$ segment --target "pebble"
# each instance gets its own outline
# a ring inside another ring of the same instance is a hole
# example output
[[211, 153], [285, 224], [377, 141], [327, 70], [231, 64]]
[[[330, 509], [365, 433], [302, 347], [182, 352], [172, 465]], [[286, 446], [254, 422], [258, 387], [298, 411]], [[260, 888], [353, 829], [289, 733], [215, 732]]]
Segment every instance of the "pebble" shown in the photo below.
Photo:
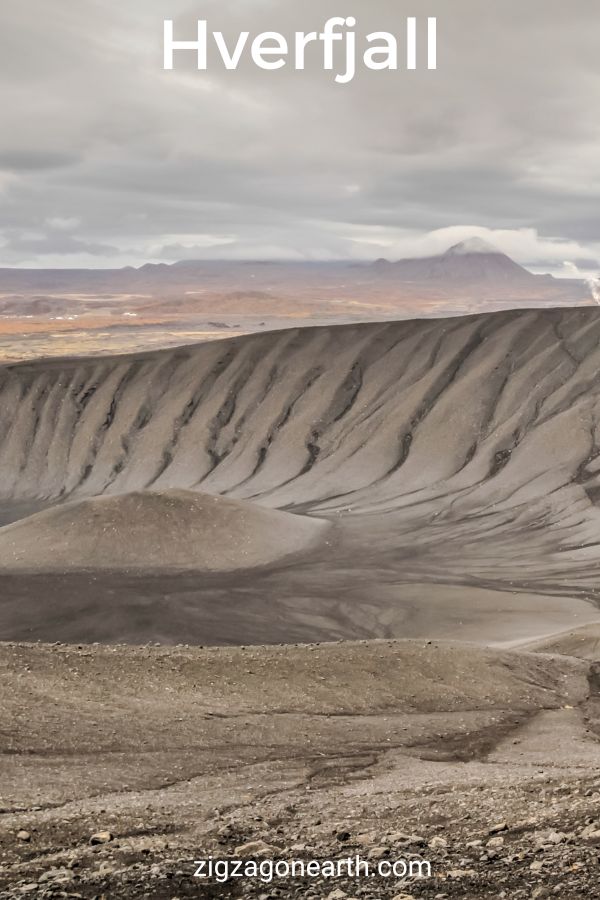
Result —
[[257, 840], [240, 845], [234, 851], [236, 856], [245, 857], [275, 856], [279, 852], [278, 848], [272, 846], [261, 840]]
[[504, 837], [498, 836], [489, 839], [486, 844], [486, 848], [493, 849], [501, 849], [504, 845]]
[[389, 848], [385, 847], [374, 847], [369, 851], [368, 856], [369, 859], [379, 860], [389, 855]]
[[105, 844], [110, 842], [114, 840], [114, 835], [110, 831], [104, 830], [106, 831], [101, 831], [94, 834], [90, 837], [90, 845], [96, 845]]
[[600, 830], [593, 830], [586, 833], [582, 834], [582, 838], [588, 843], [595, 844], [600, 844]]
[[428, 843], [428, 847], [431, 849], [445, 849], [448, 845], [448, 841], [444, 838], [440, 836], [434, 836]]

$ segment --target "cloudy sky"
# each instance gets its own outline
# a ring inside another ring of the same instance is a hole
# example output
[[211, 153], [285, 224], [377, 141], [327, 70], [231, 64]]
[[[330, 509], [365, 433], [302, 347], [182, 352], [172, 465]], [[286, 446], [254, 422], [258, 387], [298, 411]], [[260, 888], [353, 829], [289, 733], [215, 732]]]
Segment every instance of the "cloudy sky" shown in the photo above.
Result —
[[[191, 258], [392, 258], [433, 253], [466, 236], [479, 233], [530, 267], [565, 274], [600, 270], [600, 4], [595, 0], [368, 0], [100, 0], [23, 0], [2, 3], [0, 26], [0, 266], [114, 266]], [[360, 72], [352, 85], [337, 85], [313, 54], [306, 71], [263, 72], [245, 61], [237, 72], [225, 72], [215, 59], [206, 73], [198, 73], [191, 63], [167, 73], [162, 68], [162, 20], [173, 17], [179, 37], [192, 37], [198, 17], [226, 34], [320, 30], [329, 15], [356, 15], [359, 35], [382, 29], [404, 35], [406, 15], [438, 16], [438, 71]]]

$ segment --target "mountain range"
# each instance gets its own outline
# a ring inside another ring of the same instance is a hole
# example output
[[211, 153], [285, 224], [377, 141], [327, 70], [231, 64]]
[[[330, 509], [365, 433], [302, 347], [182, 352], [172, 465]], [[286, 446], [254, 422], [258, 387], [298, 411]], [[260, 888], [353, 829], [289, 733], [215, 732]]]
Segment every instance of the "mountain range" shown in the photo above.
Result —
[[[454, 245], [442, 254], [421, 258], [404, 259], [394, 262], [379, 260], [372, 264], [343, 261], [321, 262], [281, 262], [181, 261], [169, 265], [148, 263], [138, 268], [128, 267], [117, 269], [0, 269], [0, 293], [59, 293], [72, 292], [149, 293], [181, 290], [200, 285], [209, 289], [236, 285], [242, 289], [270, 289], [283, 282], [308, 284], [343, 279], [347, 282], [366, 283], [383, 278], [399, 284], [480, 285], [532, 287], [555, 285], [558, 280], [549, 275], [535, 275], [494, 247], [478, 238], [473, 238]], [[583, 282], [561, 280], [559, 284], [583, 287]]]

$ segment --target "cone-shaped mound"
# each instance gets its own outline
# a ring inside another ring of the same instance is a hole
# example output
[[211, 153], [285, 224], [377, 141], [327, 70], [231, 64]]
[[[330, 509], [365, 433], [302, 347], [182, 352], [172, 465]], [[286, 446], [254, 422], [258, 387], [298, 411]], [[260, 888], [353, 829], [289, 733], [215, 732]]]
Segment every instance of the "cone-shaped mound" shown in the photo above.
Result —
[[287, 556], [311, 548], [330, 526], [326, 522], [260, 507], [251, 503], [183, 490], [162, 492], [139, 492], [66, 503], [0, 529], [0, 567], [5, 570], [50, 571], [105, 570], [122, 571], [158, 571], [166, 569], [224, 572], [267, 565]]

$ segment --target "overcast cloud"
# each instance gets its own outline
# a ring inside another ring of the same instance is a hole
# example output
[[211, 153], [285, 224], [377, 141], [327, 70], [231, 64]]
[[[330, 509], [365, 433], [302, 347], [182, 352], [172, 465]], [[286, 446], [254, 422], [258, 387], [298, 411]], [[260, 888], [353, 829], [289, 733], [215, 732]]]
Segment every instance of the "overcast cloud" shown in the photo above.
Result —
[[[106, 266], [194, 258], [392, 258], [436, 252], [469, 234], [481, 234], [525, 264], [563, 274], [600, 270], [600, 6], [596, 0], [368, 0], [125, 0], [23, 0], [2, 3], [0, 18], [0, 266]], [[173, 17], [179, 37], [193, 36], [195, 20], [206, 17], [210, 29], [237, 32], [319, 30], [330, 15], [356, 15], [360, 33], [383, 29], [403, 36], [405, 15], [438, 15], [438, 72], [360, 72], [350, 85], [336, 85], [314, 56], [307, 71], [262, 72], [247, 62], [235, 73], [216, 65], [200, 74], [190, 64], [171, 73], [162, 70], [162, 22]]]

